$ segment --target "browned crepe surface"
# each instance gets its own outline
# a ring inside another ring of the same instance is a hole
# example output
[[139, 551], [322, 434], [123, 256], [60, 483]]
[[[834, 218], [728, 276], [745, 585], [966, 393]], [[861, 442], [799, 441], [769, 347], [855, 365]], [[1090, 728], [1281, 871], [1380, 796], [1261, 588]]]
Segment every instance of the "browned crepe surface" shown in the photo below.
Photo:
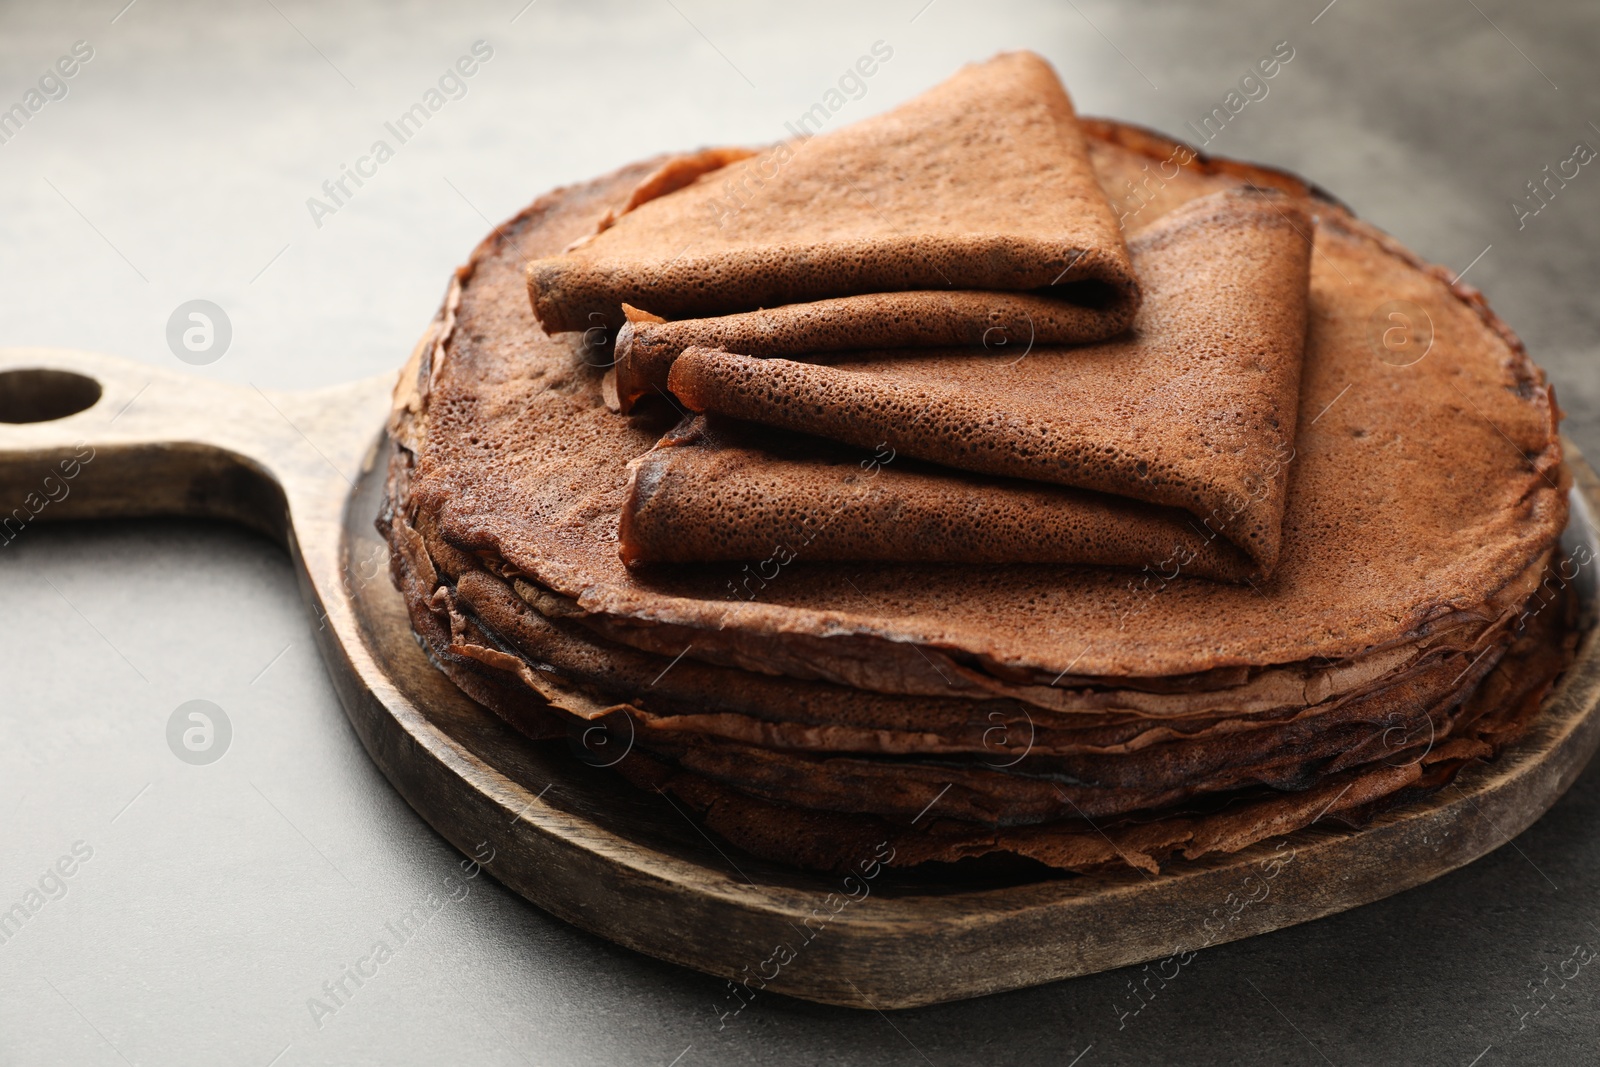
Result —
[[1115, 332], [1099, 308], [1039, 294], [966, 291], [928, 291], [914, 293], [873, 294], [800, 303], [729, 315], [667, 321], [624, 307], [629, 320], [617, 335], [614, 354], [619, 407], [625, 413], [641, 400], [665, 392], [672, 363], [686, 348], [700, 346], [763, 357], [798, 356], [855, 349], [964, 347], [1012, 359], [1033, 347], [1095, 340]]
[[886, 443], [874, 450], [852, 449], [766, 427], [701, 416], [668, 434], [649, 452], [634, 461], [619, 526], [619, 550], [627, 564], [762, 560], [756, 575], [770, 577], [795, 560], [868, 560], [966, 563], [1067, 562], [1144, 567], [1236, 582], [1257, 572], [1251, 560], [1230, 543], [1210, 533], [1187, 512], [1118, 497], [1028, 481], [972, 475], [901, 458]]
[[727, 314], [807, 301], [877, 294], [877, 307], [910, 316], [941, 305], [938, 290], [1036, 291], [1081, 305], [1082, 316], [1070, 316], [1084, 339], [1111, 336], [1128, 325], [1139, 291], [1116, 223], [1095, 178], [1071, 103], [1048, 63], [1033, 53], [1016, 51], [966, 68], [941, 85], [884, 114], [700, 174], [687, 184], [648, 179], [659, 196], [631, 197], [632, 210], [606, 213], [604, 229], [588, 235], [598, 211], [559, 244], [539, 249], [525, 276], [537, 319], [551, 332], [623, 326], [622, 303], [668, 318]]
[[[1310, 222], [1299, 201], [1283, 194], [1242, 188], [1197, 199], [1162, 217], [1131, 241], [1133, 261], [1147, 294], [1128, 337], [1079, 348], [1033, 347], [1011, 355], [988, 350], [888, 351], [831, 359], [824, 365], [692, 347], [677, 359], [670, 372], [670, 391], [688, 406], [960, 469], [1089, 489], [1188, 512], [1194, 521], [1186, 536], [1165, 532], [1153, 546], [1147, 532], [1135, 529], [1119, 559], [1103, 507], [1065, 503], [1037, 516], [1041, 529], [1019, 531], [1017, 521], [997, 525], [980, 549], [982, 500], [963, 501], [955, 490], [917, 502], [948, 523], [976, 527], [961, 546], [934, 546], [929, 555], [870, 552], [867, 532], [856, 530], [848, 555], [820, 546], [803, 558], [1122, 563], [1161, 565], [1174, 575], [1210, 540], [1223, 538], [1249, 555], [1262, 575], [1276, 566], [1284, 495], [1294, 450], [1295, 416], [1305, 334]], [[757, 523], [746, 496], [704, 492], [659, 504], [660, 511], [695, 512], [701, 528]], [[755, 539], [769, 543], [804, 536], [782, 515], [810, 500], [811, 483], [786, 489], [776, 469], [767, 480], [770, 523]], [[724, 547], [700, 538], [679, 543], [678, 559], [730, 559]], [[624, 558], [652, 558], [623, 537]], [[1091, 523], [1098, 540], [1087, 545], [1078, 529]], [[839, 515], [830, 525], [845, 528], [853, 518]], [[723, 485], [708, 472], [707, 488]], [[1040, 553], [1053, 540], [1057, 554]]]

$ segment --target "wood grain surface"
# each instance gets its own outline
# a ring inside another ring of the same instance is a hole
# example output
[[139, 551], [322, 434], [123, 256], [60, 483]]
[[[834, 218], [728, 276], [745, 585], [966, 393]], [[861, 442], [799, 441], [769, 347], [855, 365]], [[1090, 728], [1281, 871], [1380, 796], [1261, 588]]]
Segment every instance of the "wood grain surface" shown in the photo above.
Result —
[[[1600, 651], [1591, 632], [1530, 733], [1493, 763], [1470, 766], [1451, 787], [1357, 831], [1309, 829], [1212, 861], [1173, 864], [1160, 877], [1137, 873], [1033, 881], [945, 884], [891, 871], [850, 885], [746, 857], [710, 838], [664, 798], [632, 789], [608, 770], [581, 763], [560, 742], [529, 743], [459, 692], [429, 662], [411, 633], [400, 597], [389, 584], [386, 549], [371, 525], [381, 496], [382, 427], [389, 406], [389, 376], [313, 392], [284, 394], [219, 383], [96, 354], [52, 349], [0, 349], [0, 526], [69, 519], [172, 515], [236, 520], [278, 538], [291, 552], [331, 677], [368, 753], [411, 806], [442, 835], [526, 899], [575, 925], [640, 952], [730, 979], [724, 1006], [730, 1015], [762, 989], [829, 1004], [879, 1008], [907, 1007], [986, 994], [1156, 959], [1169, 972], [1204, 946], [1256, 935], [1375, 901], [1440, 876], [1501, 846], [1537, 819], [1570, 786], [1600, 743]], [[1568, 442], [1576, 483], [1568, 540], [1600, 551], [1595, 529], [1600, 483]], [[76, 473], [64, 481], [62, 464], [77, 457]]]

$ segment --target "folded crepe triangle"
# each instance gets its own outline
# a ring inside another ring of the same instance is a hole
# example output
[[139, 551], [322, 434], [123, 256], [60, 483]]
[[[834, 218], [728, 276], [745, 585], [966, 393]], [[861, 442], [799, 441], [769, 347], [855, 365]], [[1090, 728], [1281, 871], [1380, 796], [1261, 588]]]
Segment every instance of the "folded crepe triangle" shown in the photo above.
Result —
[[[1130, 335], [1079, 348], [1039, 347], [1014, 356], [976, 349], [850, 353], [803, 362], [690, 347], [670, 365], [669, 389], [687, 408], [792, 432], [816, 435], [881, 454], [876, 467], [891, 469], [882, 456], [907, 457], [1009, 481], [965, 480], [932, 487], [938, 468], [865, 479], [855, 465], [754, 468], [747, 432], [739, 455], [697, 441], [696, 449], [660, 448], [637, 461], [623, 520], [624, 560], [728, 558], [732, 549], [791, 540], [826, 525], [799, 556], [814, 559], [887, 558], [982, 562], [1075, 562], [1167, 566], [1175, 550], [1214, 577], [1269, 576], [1278, 560], [1307, 324], [1311, 224], [1298, 199], [1242, 188], [1194, 200], [1134, 237], [1132, 255], [1146, 294]], [[871, 546], [917, 540], [909, 529], [886, 530], [883, 518], [898, 513], [917, 517], [924, 535], [922, 550]], [[1253, 567], [1230, 567], [1228, 554], [1204, 547], [1220, 537], [1244, 553]], [[722, 529], [724, 537], [698, 536], [669, 550], [673, 524], [682, 531]], [[1048, 496], [1038, 482], [1095, 492]], [[766, 496], [759, 508], [751, 503], [756, 481]]]
[[[1011, 356], [1035, 344], [1057, 344], [1092, 341], [1106, 337], [1112, 325], [1100, 309], [1053, 296], [960, 290], [870, 294], [787, 305], [748, 313], [668, 321], [624, 303], [626, 323], [616, 337], [614, 367], [619, 412], [628, 413], [641, 398], [665, 392], [671, 364], [687, 347], [711, 347], [760, 357], [795, 356], [854, 349], [968, 346]], [[1128, 325], [1119, 319], [1116, 332]]]
[[[991, 313], [1015, 321], [1031, 310], [1056, 343], [1097, 340], [1125, 330], [1139, 302], [1139, 289], [1118, 224], [1098, 183], [1070, 100], [1048, 63], [1033, 53], [1016, 51], [964, 69], [950, 80], [885, 114], [754, 155], [719, 149], [675, 159], [649, 177], [594, 234], [563, 253], [529, 263], [526, 279], [535, 315], [547, 333], [625, 326], [624, 303], [665, 320], [741, 314], [816, 301], [837, 301], [821, 315], [782, 314], [783, 353], [836, 349], [856, 335], [829, 323], [839, 315], [888, 322], [926, 317], [930, 307], [947, 323], [922, 344], [959, 344], [989, 328]], [[1021, 310], [1007, 300], [1031, 293]]]
[[1180, 574], [1240, 582], [1259, 572], [1253, 560], [1226, 540], [1211, 535], [1188, 512], [1109, 495], [1042, 483], [965, 474], [894, 456], [889, 450], [866, 453], [823, 440], [712, 416], [697, 416], [666, 435], [654, 449], [633, 461], [619, 528], [619, 551], [626, 564], [738, 561], [840, 560], [943, 563], [1076, 563], [1149, 568], [1168, 580]]

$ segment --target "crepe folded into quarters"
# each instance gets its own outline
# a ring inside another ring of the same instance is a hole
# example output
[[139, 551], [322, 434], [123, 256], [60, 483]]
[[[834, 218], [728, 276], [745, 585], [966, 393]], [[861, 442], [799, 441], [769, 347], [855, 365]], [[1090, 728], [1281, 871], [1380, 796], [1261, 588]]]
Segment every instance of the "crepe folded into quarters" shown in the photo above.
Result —
[[714, 416], [699, 416], [666, 434], [654, 449], [633, 461], [618, 528], [619, 553], [627, 564], [776, 559], [784, 567], [797, 559], [966, 563], [1075, 562], [1157, 569], [1221, 580], [1243, 581], [1260, 572], [1250, 557], [1185, 512], [1118, 497], [1037, 482], [975, 475], [844, 447], [825, 440]]
[[[870, 860], [956, 878], [973, 866], [1034, 873], [1179, 866], [1307, 828], [1352, 828], [1449, 782], [1461, 768], [1498, 752], [1525, 732], [1576, 643], [1566, 587], [1586, 560], [1561, 555], [1569, 482], [1557, 431], [1559, 413], [1544, 375], [1480, 296], [1288, 174], [1211, 158], [1130, 126], [1083, 122], [1099, 186], [1147, 193], [1125, 216], [1133, 246], [1210, 195], [1253, 187], [1279, 189], [1304, 217], [1313, 241], [1298, 397], [1282, 418], [1295, 454], [1282, 498], [1276, 568], [1249, 584], [1080, 564], [783, 558], [628, 568], [617, 552], [635, 462], [671, 431], [685, 454], [704, 436], [719, 457], [750, 451], [757, 472], [789, 462], [824, 469], [845, 443], [716, 415], [684, 425], [664, 402], [624, 415], [607, 406], [604, 373], [578, 333], [545, 334], [527, 303], [524, 256], [556, 256], [661, 172], [714, 177], [697, 156], [676, 170], [656, 159], [544, 197], [488, 237], [462, 269], [396, 389], [386, 503], [379, 520], [412, 625], [442, 672], [538, 744], [585, 744], [627, 784], [662, 791], [721, 842], [776, 863], [840, 871]], [[1383, 335], [1397, 301], [1429, 343], [1395, 353]], [[785, 361], [869, 387], [880, 371], [842, 370], [855, 356], [827, 365]], [[927, 461], [894, 459], [878, 475], [922, 473]], [[966, 468], [939, 476], [998, 484], [999, 474]], [[1096, 493], [1027, 479], [1030, 490]], [[1246, 413], [1223, 407], [1219, 424]]]
[[[980, 343], [1032, 323], [1040, 342], [1094, 341], [1125, 330], [1138, 304], [1139, 290], [1118, 225], [1095, 176], [1072, 104], [1048, 62], [1020, 51], [972, 67], [890, 112], [733, 161], [725, 149], [672, 160], [645, 178], [624, 204], [604, 211], [597, 229], [561, 253], [532, 260], [527, 269], [528, 290], [537, 319], [547, 332], [579, 331], [609, 340], [635, 319], [617, 347], [658, 368], [686, 343], [724, 342], [774, 355], [860, 347]], [[626, 408], [660, 371], [619, 369], [619, 399]]]
[[1133, 306], [1125, 302], [1108, 316], [1104, 292], [1081, 285], [1071, 288], [1071, 299], [1039, 294], [965, 291], [870, 294], [785, 305], [746, 313], [668, 321], [627, 304], [621, 306], [627, 321], [617, 334], [613, 357], [618, 410], [627, 412], [643, 400], [664, 395], [672, 363], [690, 347], [712, 347], [755, 356], [813, 356], [819, 353], [893, 345], [900, 348], [962, 346], [1010, 357], [1035, 345], [1095, 340], [1119, 332]]
[[[1202, 197], [1162, 217], [1132, 240], [1132, 261], [1146, 293], [1129, 335], [1093, 346], [1024, 348], [1006, 356], [983, 348], [836, 354], [808, 363], [693, 346], [670, 367], [670, 393], [690, 409], [828, 438], [866, 449], [868, 459], [824, 465], [779, 458], [761, 463], [758, 432], [744, 431], [738, 448], [720, 447], [714, 432], [672, 436], [636, 462], [621, 521], [620, 550], [628, 563], [766, 559], [776, 548], [805, 559], [919, 559], [964, 562], [1073, 562], [1150, 567], [1236, 581], [1270, 574], [1278, 558], [1282, 511], [1291, 463], [1306, 325], [1311, 224], [1300, 202], [1282, 193], [1242, 188]], [[997, 478], [948, 478], [932, 466], [906, 472], [901, 456]]]

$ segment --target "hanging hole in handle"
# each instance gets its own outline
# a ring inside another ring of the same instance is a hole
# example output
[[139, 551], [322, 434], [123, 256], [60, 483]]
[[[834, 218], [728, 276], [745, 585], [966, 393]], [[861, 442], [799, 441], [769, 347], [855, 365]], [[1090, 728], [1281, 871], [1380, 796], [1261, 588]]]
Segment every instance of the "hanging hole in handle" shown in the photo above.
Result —
[[59, 419], [88, 409], [100, 399], [102, 392], [101, 384], [93, 378], [73, 372], [46, 368], [24, 368], [0, 372], [0, 423], [32, 423]]

